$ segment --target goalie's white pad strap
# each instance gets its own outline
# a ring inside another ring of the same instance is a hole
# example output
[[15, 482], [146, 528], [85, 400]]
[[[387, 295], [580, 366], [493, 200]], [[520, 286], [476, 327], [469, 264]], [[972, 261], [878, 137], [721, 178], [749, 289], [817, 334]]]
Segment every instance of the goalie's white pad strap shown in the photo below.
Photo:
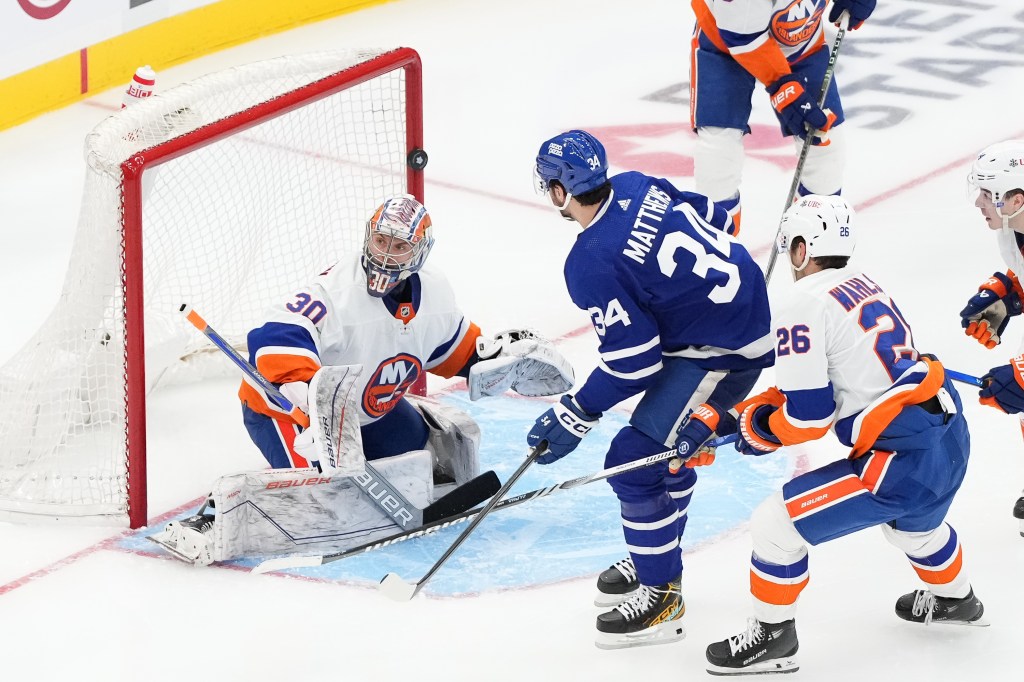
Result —
[[364, 459], [359, 421], [358, 390], [357, 382], [362, 372], [362, 365], [341, 365], [321, 367], [312, 378], [309, 385], [309, 408], [310, 426], [319, 456], [319, 463], [324, 475], [354, 476], [364, 472]]
[[[310, 469], [280, 469], [231, 475], [218, 479], [211, 494], [216, 512], [216, 521], [213, 527], [213, 559], [217, 561], [260, 555], [307, 552], [319, 553], [340, 551], [396, 533], [400, 529], [377, 505], [373, 504], [351, 477], [321, 475]], [[432, 456], [427, 450], [420, 450], [374, 461], [374, 466], [413, 504], [424, 508], [433, 501]]]
[[468, 380], [471, 401], [486, 396], [498, 395], [511, 389], [524, 396], [547, 396], [567, 392], [574, 384], [574, 373], [571, 365], [554, 347], [550, 342], [539, 338], [521, 339], [504, 346], [497, 357], [479, 361], [471, 367]]

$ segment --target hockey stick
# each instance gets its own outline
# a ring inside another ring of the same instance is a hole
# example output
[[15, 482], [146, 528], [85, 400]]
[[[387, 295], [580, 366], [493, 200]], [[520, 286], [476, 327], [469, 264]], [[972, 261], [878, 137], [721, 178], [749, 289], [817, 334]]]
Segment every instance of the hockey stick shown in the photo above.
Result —
[[546, 440], [542, 440], [530, 452], [525, 460], [481, 511], [477, 513], [470, 524], [426, 573], [422, 578], [414, 583], [408, 583], [395, 573], [389, 573], [380, 580], [379, 590], [394, 601], [408, 601], [412, 599], [441, 567], [454, 553], [483, 520], [501, 500], [515, 483], [546, 449], [548, 444]]
[[980, 378], [967, 374], [959, 372], [946, 368], [944, 368], [947, 375], [955, 381], [976, 386], [979, 388], [985, 386]]
[[[470, 510], [411, 531], [404, 532], [332, 554], [312, 556], [288, 556], [269, 559], [258, 564], [252, 569], [252, 573], [266, 573], [290, 568], [313, 567], [329, 563], [415, 538], [425, 536], [471, 519], [478, 514], [479, 510]], [[673, 449], [587, 475], [564, 481], [558, 484], [533, 490], [499, 502], [494, 506], [495, 511], [512, 507], [539, 498], [578, 487], [671, 459], [677, 455], [677, 451]], [[734, 442], [737, 438], [736, 433], [707, 442], [709, 447], [717, 447]]]
[[[365, 472], [352, 478], [363, 492], [394, 522], [404, 529], [413, 529], [470, 509], [492, 496], [500, 487], [500, 481], [494, 471], [488, 471], [463, 484], [424, 508], [417, 507], [406, 498], [383, 476], [368, 461], [364, 461]], [[255, 383], [303, 428], [310, 426], [308, 416], [299, 408], [290, 402], [273, 383], [268, 380], [242, 356], [194, 310], [188, 304], [182, 304], [179, 312], [234, 362], [245, 375]]]
[[[849, 13], [844, 11], [840, 18], [840, 26], [832, 46], [827, 66], [823, 78], [818, 104], [819, 108], [824, 108], [826, 97], [832, 80], [839, 51], [849, 23]], [[799, 187], [801, 175], [810, 149], [814, 131], [806, 131], [803, 143], [787, 198], [783, 213], [792, 205]], [[782, 217], [770, 250], [770, 255], [765, 277], [766, 282], [770, 281], [778, 256], [777, 245], [781, 229]]]

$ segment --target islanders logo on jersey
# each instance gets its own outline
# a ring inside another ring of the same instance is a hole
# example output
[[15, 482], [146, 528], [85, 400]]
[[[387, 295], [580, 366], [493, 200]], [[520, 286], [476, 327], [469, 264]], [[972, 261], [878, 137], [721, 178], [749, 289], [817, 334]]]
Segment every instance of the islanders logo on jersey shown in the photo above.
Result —
[[382, 361], [367, 381], [363, 396], [363, 410], [372, 417], [380, 417], [391, 411], [419, 376], [422, 370], [422, 365], [419, 359], [411, 355], [403, 353]]
[[787, 6], [773, 13], [771, 21], [771, 30], [772, 34], [780, 44], [790, 47], [796, 46], [803, 42], [810, 40], [815, 34], [819, 26], [825, 3], [817, 0], [793, 0]]

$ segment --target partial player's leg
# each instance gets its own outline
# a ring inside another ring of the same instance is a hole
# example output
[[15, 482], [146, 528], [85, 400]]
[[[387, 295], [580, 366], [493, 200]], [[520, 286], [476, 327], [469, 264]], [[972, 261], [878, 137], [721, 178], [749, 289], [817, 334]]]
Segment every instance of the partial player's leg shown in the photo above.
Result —
[[[903, 458], [909, 462], [923, 462], [913, 476], [901, 484], [900, 494], [911, 503], [906, 504], [907, 511], [882, 528], [886, 539], [905, 553], [911, 565], [926, 587], [901, 596], [895, 606], [896, 615], [902, 619], [923, 624], [940, 623], [988, 625], [983, 619], [984, 607], [975, 595], [968, 576], [963, 567], [963, 551], [957, 533], [944, 519], [965, 475], [969, 452], [969, 437], [961, 405], [956, 399], [957, 412], [951, 415], [948, 423], [942, 423], [945, 415], [925, 414], [919, 409], [916, 419], [929, 421], [944, 432], [936, 445], [926, 450], [904, 451]], [[916, 417], [906, 411], [896, 418], [901, 423]]]
[[955, 530], [946, 522], [935, 529], [925, 532], [900, 531], [888, 526], [881, 527], [887, 540], [903, 551], [919, 576], [928, 585], [927, 589], [919, 589], [899, 597], [895, 607], [896, 615], [904, 620], [924, 624], [937, 623], [987, 625], [983, 618], [984, 606], [975, 595], [966, 573], [962, 568], [962, 549]]
[[[798, 188], [798, 196], [805, 196], [809, 194], [826, 195], [841, 194], [843, 178], [846, 164], [847, 148], [844, 125], [845, 117], [836, 79], [834, 75], [824, 102], [824, 108], [830, 110], [836, 118], [827, 136], [828, 143], [824, 145], [810, 145]], [[806, 79], [808, 92], [814, 92], [817, 100], [828, 61], [828, 50], [824, 48], [792, 66], [794, 73]], [[804, 141], [794, 136], [794, 143], [799, 151]]]
[[751, 112], [751, 96], [755, 86], [755, 79], [730, 56], [721, 52], [698, 28], [692, 41], [690, 75], [690, 124], [698, 136], [694, 154], [694, 170], [696, 190], [716, 202], [730, 214], [734, 224], [733, 235], [739, 235], [741, 217], [740, 185], [744, 160], [742, 136], [750, 131], [748, 123]]
[[795, 672], [799, 667], [795, 657], [799, 647], [795, 625], [796, 602], [809, 577], [807, 544], [794, 525], [781, 493], [776, 493], [763, 502], [755, 511], [751, 519], [753, 550], [750, 561], [750, 580], [754, 617], [749, 619], [745, 631], [707, 647], [708, 672], [715, 675], [739, 675]]
[[799, 669], [795, 656], [798, 649], [795, 621], [797, 599], [809, 580], [807, 544], [815, 545], [891, 520], [899, 511], [899, 506], [872, 493], [890, 476], [895, 479], [905, 475], [907, 469], [890, 460], [874, 462], [866, 456], [856, 460], [841, 460], [798, 476], [784, 485], [782, 493], [773, 494], [755, 510], [751, 520], [753, 547], [750, 563], [750, 588], [753, 599], [754, 619], [743, 633], [711, 645], [707, 648], [708, 672], [720, 675], [787, 673]]
[[[638, 587], [627, 599], [610, 611], [599, 615], [597, 621], [598, 636], [597, 646], [601, 648], [618, 648], [672, 642], [682, 638], [686, 635], [680, 620], [685, 610], [680, 587], [682, 565], [679, 544], [679, 512], [665, 485], [666, 467], [657, 465], [634, 470], [608, 479], [619, 500], [625, 541], [637, 574]], [[664, 445], [651, 439], [630, 425], [620, 431], [612, 441], [605, 462], [605, 467], [611, 467], [664, 451]]]

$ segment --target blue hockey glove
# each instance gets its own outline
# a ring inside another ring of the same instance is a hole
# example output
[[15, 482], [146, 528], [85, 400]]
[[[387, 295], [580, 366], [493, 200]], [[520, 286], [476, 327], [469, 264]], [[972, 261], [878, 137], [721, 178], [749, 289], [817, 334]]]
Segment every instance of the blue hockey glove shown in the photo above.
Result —
[[781, 442], [772, 432], [769, 425], [769, 417], [779, 408], [766, 404], [749, 405], [740, 415], [738, 421], [739, 429], [739, 436], [736, 442], [736, 448], [741, 454], [759, 456], [773, 452], [781, 446]]
[[992, 349], [1001, 342], [1001, 336], [1007, 325], [1010, 317], [1020, 315], [1022, 311], [1022, 302], [1019, 294], [1020, 286], [1014, 273], [1010, 271], [1006, 274], [997, 272], [979, 287], [978, 293], [971, 297], [960, 314], [962, 327], [967, 335], [975, 339], [987, 348]]
[[[805, 80], [790, 72], [767, 86], [767, 90], [770, 95], [771, 102], [786, 133], [804, 139], [808, 130], [824, 133], [830, 129], [837, 117], [829, 110], [822, 110], [805, 89]], [[811, 143], [820, 146], [828, 146], [827, 137], [815, 136]]]
[[855, 30], [861, 26], [865, 20], [869, 18], [876, 6], [876, 0], [832, 0], [832, 5], [828, 20], [831, 23], [838, 25], [841, 14], [845, 11], [849, 13], [850, 18], [849, 25], [849, 30]]
[[710, 465], [715, 461], [715, 448], [706, 447], [705, 443], [716, 434], [725, 435], [735, 432], [736, 428], [735, 419], [715, 403], [709, 402], [697, 406], [679, 429], [676, 442], [677, 455], [669, 464], [670, 470], [674, 475], [682, 465], [691, 468]]
[[1016, 414], [1024, 412], [1024, 354], [1011, 359], [1010, 363], [992, 369], [982, 377], [982, 388], [979, 394], [979, 401], [984, 405], [989, 405], [1009, 414]]
[[599, 421], [601, 414], [594, 415], [586, 414], [571, 395], [565, 394], [556, 405], [546, 411], [536, 420], [527, 437], [527, 443], [531, 448], [536, 447], [542, 441], [548, 441], [547, 450], [536, 459], [539, 464], [550, 464], [570, 453], [577, 447], [582, 439]]

